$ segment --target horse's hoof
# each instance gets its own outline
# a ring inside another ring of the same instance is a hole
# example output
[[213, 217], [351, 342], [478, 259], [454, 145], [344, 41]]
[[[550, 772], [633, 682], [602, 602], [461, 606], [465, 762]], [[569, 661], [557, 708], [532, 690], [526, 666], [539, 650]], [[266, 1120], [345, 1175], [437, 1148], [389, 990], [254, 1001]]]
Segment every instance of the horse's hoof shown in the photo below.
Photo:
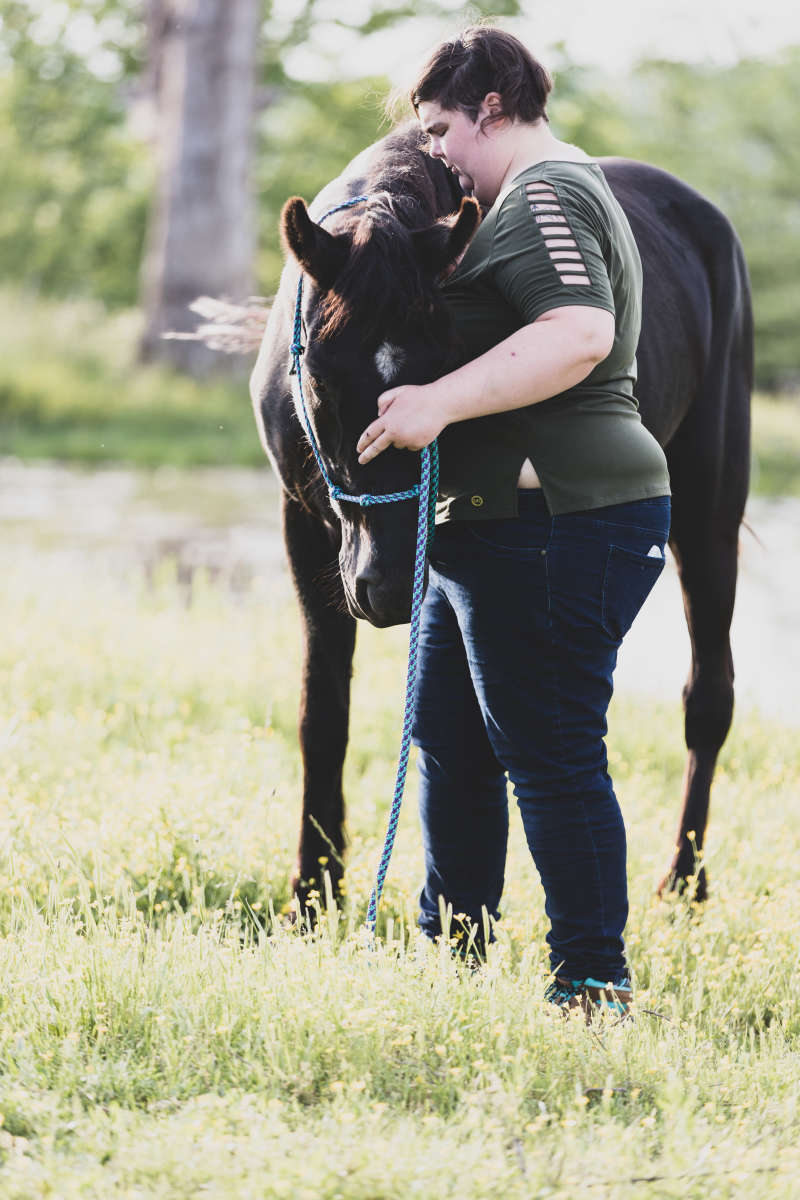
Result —
[[697, 903], [704, 903], [708, 897], [708, 881], [706, 868], [701, 866], [696, 876], [690, 872], [683, 872], [673, 868], [664, 876], [657, 886], [656, 893], [659, 899], [664, 899], [667, 893], [673, 892], [683, 896], [688, 894], [689, 899]]
[[302, 923], [309, 929], [314, 929], [317, 925], [320, 913], [328, 908], [328, 900], [332, 895], [333, 905], [337, 906], [342, 894], [343, 875], [339, 872], [335, 877], [329, 876], [329, 888], [324, 879], [320, 880], [315, 877], [305, 877], [298, 872], [291, 880], [291, 893], [294, 898], [292, 905], [292, 920], [295, 925]]

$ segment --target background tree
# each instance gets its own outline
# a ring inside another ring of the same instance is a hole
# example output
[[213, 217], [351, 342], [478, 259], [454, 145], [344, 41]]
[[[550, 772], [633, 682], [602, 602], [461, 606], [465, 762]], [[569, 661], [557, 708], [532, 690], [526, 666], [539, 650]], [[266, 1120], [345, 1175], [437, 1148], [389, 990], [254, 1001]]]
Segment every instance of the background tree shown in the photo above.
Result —
[[203, 374], [219, 361], [201, 342], [162, 340], [166, 330], [185, 331], [196, 325], [188, 305], [201, 293], [241, 298], [251, 292], [256, 247], [251, 195], [251, 160], [260, 0], [149, 0], [150, 72], [156, 99], [158, 142], [158, 172], [142, 274], [142, 303], [146, 319], [141, 351], [145, 359], [162, 358], [193, 374]]
[[[185, 331], [197, 326], [188, 305], [201, 293], [240, 300], [252, 290], [255, 242], [251, 196], [252, 182], [251, 163], [257, 70], [257, 29], [260, 17], [265, 19], [261, 102], [274, 103], [276, 97], [294, 98], [284, 64], [286, 50], [308, 38], [320, 4], [306, 0], [276, 38], [266, 40], [280, 27], [270, 23], [271, 7], [260, 0], [149, 0], [148, 16], [150, 77], [155, 91], [158, 120], [158, 176], [142, 273], [142, 301], [146, 322], [141, 351], [145, 359], [161, 358], [198, 375], [222, 362], [200, 342], [162, 339], [166, 330]], [[425, 10], [440, 11], [436, 0], [419, 0], [404, 7], [385, 8], [379, 4], [358, 23], [341, 16], [330, 21], [353, 37], [377, 30]], [[506, 0], [505, 9], [516, 12], [516, 0]]]
[[136, 264], [141, 252], [148, 196], [153, 177], [146, 146], [129, 132], [128, 117], [135, 94], [133, 86], [141, 71], [142, 23], [138, 3], [109, 2], [45, 4], [27, 0], [0, 0], [0, 278], [22, 284], [27, 289], [54, 295], [91, 294], [112, 307], [136, 303]]
[[[157, 93], [164, 66], [155, 52], [148, 71], [143, 0], [0, 0], [0, 279], [46, 295], [90, 295], [110, 308], [135, 304], [148, 210], [159, 212], [150, 199], [169, 190], [157, 175], [143, 99]], [[800, 343], [795, 335], [800, 298], [800, 142], [796, 137], [800, 95], [800, 49], [788, 50], [767, 60], [743, 60], [728, 68], [652, 61], [618, 77], [572, 65], [563, 50], [548, 56], [558, 77], [551, 111], [556, 132], [598, 154], [613, 153], [642, 158], [674, 171], [718, 203], [742, 236], [752, 278], [755, 304], [757, 382], [764, 389], [797, 388], [800, 381]], [[256, 0], [258, 28], [254, 38], [251, 184], [254, 213], [241, 219], [241, 236], [251, 220], [253, 283], [200, 276], [232, 222], [218, 221], [199, 252], [178, 257], [176, 271], [197, 267], [196, 292], [226, 291], [239, 301], [252, 287], [266, 295], [274, 289], [281, 264], [276, 215], [285, 196], [296, 191], [309, 197], [363, 146], [387, 129], [380, 111], [388, 80], [335, 81], [337, 63], [321, 61], [318, 81], [312, 84], [291, 75], [293, 47], [339, 45], [338, 35], [357, 45], [362, 36], [416, 15], [449, 10], [453, 24], [463, 19], [446, 0], [416, 0], [394, 7], [372, 0], [357, 21], [336, 12], [329, 0], [299, 0], [293, 12], [268, 0]], [[163, 51], [171, 35], [158, 13], [174, 11], [180, 0], [149, 0], [154, 39]], [[148, 242], [150, 287], [158, 238], [154, 227]], [[183, 327], [183, 313], [168, 320], [173, 329]], [[197, 199], [200, 193], [184, 190], [172, 194]]]

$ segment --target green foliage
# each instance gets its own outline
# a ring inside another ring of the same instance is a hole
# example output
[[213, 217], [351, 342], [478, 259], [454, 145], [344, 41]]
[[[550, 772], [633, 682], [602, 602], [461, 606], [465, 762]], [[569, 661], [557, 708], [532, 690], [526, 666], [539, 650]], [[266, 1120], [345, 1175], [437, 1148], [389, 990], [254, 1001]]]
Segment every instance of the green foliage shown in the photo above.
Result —
[[[79, 5], [39, 6], [4, 0], [0, 8], [0, 48], [13, 58], [4, 71], [0, 54], [0, 158], [5, 166], [0, 177], [0, 279], [20, 281], [50, 294], [91, 294], [111, 305], [129, 305], [136, 300], [138, 269], [153, 173], [146, 149], [126, 132], [126, 96], [119, 77], [126, 66], [131, 70], [137, 27], [125, 23], [125, 6], [94, 3], [92, 16], [83, 14], [96, 30], [93, 56], [70, 48], [69, 28]], [[113, 48], [103, 36], [103, 21], [111, 18], [113, 8]], [[96, 74], [99, 69], [112, 75], [110, 79]]]
[[311, 84], [293, 90], [281, 104], [266, 110], [261, 119], [259, 131], [262, 150], [257, 159], [256, 182], [261, 233], [258, 273], [266, 292], [274, 291], [283, 263], [277, 234], [279, 213], [289, 195], [298, 194], [309, 202], [328, 181], [337, 176], [351, 159], [389, 129], [382, 109], [389, 82], [380, 77], [348, 82]]
[[[135, 131], [135, 106], [149, 100], [143, 75], [145, 48], [144, 5], [138, 0], [0, 0], [0, 281], [20, 281], [49, 295], [90, 295], [113, 307], [135, 304], [147, 217], [156, 172], [150, 148]], [[257, 272], [270, 292], [281, 269], [275, 222], [286, 188], [313, 192], [376, 135], [377, 105], [361, 110], [362, 85], [300, 85], [285, 73], [284, 63], [288, 50], [305, 41], [319, 20], [320, 0], [302, 0], [290, 17], [263, 0], [260, 83], [270, 106], [263, 125], [256, 185], [266, 202], [262, 215], [262, 239]], [[361, 18], [322, 17], [358, 36], [413, 17], [453, 11], [439, 0], [416, 0], [403, 6], [368, 5]], [[285, 130], [292, 125], [307, 142], [306, 157], [317, 156], [318, 170], [310, 170]], [[515, 14], [517, 0], [503, 0], [501, 12]]]
[[247, 388], [247, 366], [244, 362], [239, 379], [222, 378], [201, 383], [162, 367], [138, 365], [135, 354], [141, 320], [135, 311], [122, 311], [112, 316], [97, 302], [36, 302], [15, 292], [0, 292], [6, 316], [0, 330], [0, 445], [3, 453], [26, 458], [61, 458], [84, 463], [123, 461], [142, 466], [262, 465], [265, 460], [257, 435]]
[[764, 388], [796, 387], [800, 381], [800, 360], [797, 337], [797, 314], [800, 309], [800, 141], [797, 136], [797, 115], [800, 110], [800, 47], [792, 48], [768, 61], [746, 60], [729, 69], [671, 63], [645, 63], [632, 77], [622, 93], [626, 113], [631, 117], [624, 152], [674, 171], [716, 203], [731, 220], [744, 244], [754, 295], [757, 383]]
[[[142, 93], [143, 25], [139, 0], [0, 1], [0, 280], [23, 281], [49, 295], [91, 295], [114, 307], [135, 303], [147, 209], [155, 175], [150, 150], [137, 135], [129, 117]], [[556, 54], [556, 89], [551, 111], [556, 132], [598, 154], [618, 154], [648, 160], [676, 173], [714, 200], [731, 219], [744, 244], [754, 291], [757, 383], [764, 389], [796, 388], [800, 373], [796, 318], [800, 300], [800, 201], [796, 184], [800, 168], [796, 117], [800, 102], [800, 48], [789, 49], [769, 60], [746, 60], [727, 68], [666, 62], [645, 62], [628, 77], [614, 78], [570, 64], [563, 47]], [[256, 187], [260, 218], [257, 274], [262, 291], [274, 291], [281, 266], [276, 220], [283, 200], [294, 192], [309, 198], [383, 130], [382, 103], [387, 81], [372, 76], [357, 82], [300, 83], [286, 73], [287, 52], [311, 37], [323, 22], [348, 29], [355, 38], [415, 15], [446, 12], [459, 24], [471, 15], [440, 0], [415, 0], [407, 5], [367, 4], [355, 18], [334, 15], [316, 0], [304, 0], [290, 16], [265, 1], [260, 82], [267, 107], [259, 118]], [[520, 5], [508, 0], [494, 14], [513, 15]]]

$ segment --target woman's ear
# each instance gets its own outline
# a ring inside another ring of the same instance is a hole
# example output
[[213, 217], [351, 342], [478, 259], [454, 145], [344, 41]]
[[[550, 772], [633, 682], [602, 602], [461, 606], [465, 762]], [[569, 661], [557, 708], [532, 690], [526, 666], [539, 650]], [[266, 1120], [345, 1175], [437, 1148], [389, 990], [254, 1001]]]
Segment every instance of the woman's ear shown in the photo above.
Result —
[[484, 97], [483, 104], [487, 111], [487, 115], [494, 117], [501, 115], [503, 111], [502, 96], [496, 92], [490, 92]]

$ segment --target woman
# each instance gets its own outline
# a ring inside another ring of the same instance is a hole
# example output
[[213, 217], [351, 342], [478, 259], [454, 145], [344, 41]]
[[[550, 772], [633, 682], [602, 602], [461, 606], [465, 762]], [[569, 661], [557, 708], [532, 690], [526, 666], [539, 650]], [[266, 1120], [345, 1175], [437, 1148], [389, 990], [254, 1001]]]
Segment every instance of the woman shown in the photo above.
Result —
[[632, 995], [622, 936], [628, 913], [625, 828], [607, 769], [604, 735], [618, 647], [663, 567], [670, 518], [669, 479], [663, 452], [641, 423], [633, 390], [641, 310], [641, 264], [630, 227], [594, 159], [551, 134], [544, 106], [552, 83], [519, 40], [494, 28], [476, 27], [433, 51], [410, 96], [433, 157], [441, 159], [488, 211], [465, 255], [443, 286], [467, 362], [429, 385], [393, 387], [378, 398], [378, 416], [357, 442], [361, 462], [368, 462], [389, 445], [417, 450], [440, 438], [441, 480], [429, 584], [422, 616], [415, 742], [419, 748], [420, 802], [426, 862], [420, 925], [431, 938], [441, 933], [440, 901], [450, 904], [480, 948], [486, 916], [497, 919], [504, 877], [508, 822], [505, 776], [512, 780], [528, 843], [545, 890], [553, 979], [545, 996], [563, 1008], [606, 1006], [626, 1012]]

